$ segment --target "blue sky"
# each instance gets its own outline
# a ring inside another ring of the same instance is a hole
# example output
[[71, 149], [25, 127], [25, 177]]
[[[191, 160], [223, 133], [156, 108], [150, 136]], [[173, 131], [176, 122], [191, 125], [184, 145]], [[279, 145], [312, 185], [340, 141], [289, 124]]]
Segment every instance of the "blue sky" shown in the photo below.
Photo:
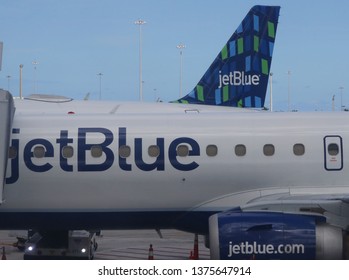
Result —
[[[137, 101], [139, 97], [138, 68], [139, 29], [133, 22], [140, 18], [147, 21], [142, 30], [143, 36], [143, 60], [144, 100], [151, 102], [158, 98], [168, 101], [177, 99], [179, 94], [179, 73], [180, 61], [179, 52], [176, 46], [180, 43], [187, 45], [183, 53], [183, 94], [191, 91], [251, 7], [257, 4], [280, 5], [281, 9], [272, 66], [274, 105], [274, 110], [288, 110], [288, 76], [286, 72], [291, 71], [290, 82], [291, 108], [301, 110], [331, 110], [332, 96], [336, 95], [336, 110], [340, 108], [340, 87], [344, 87], [343, 92], [343, 105], [349, 106], [349, 2], [344, 0], [332, 1], [280, 1], [222, 0], [218, 1], [170, 0], [103, 0], [99, 1], [81, 0], [2, 0], [0, 12], [0, 41], [4, 42], [2, 70], [0, 74], [0, 88], [9, 89], [16, 96], [19, 91], [19, 65], [23, 63], [23, 92], [25, 96], [34, 92], [69, 96], [81, 100], [89, 92], [92, 99], [99, 99], [99, 73], [103, 73], [102, 80], [102, 100], [124, 100]], [[35, 74], [33, 61], [39, 61]], [[38, 82], [35, 90], [34, 80]], [[269, 97], [265, 105], [269, 105]]]

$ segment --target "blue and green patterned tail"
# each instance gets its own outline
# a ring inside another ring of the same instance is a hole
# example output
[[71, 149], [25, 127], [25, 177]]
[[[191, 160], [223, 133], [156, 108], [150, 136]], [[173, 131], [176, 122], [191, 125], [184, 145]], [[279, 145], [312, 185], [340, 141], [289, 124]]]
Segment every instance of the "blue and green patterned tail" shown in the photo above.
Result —
[[279, 6], [254, 6], [248, 13], [242, 22], [218, 55], [214, 61], [194, 89], [187, 95], [176, 102], [182, 103], [189, 103], [211, 105], [217, 105], [237, 107], [252, 107], [259, 108], [264, 106], [265, 99], [273, 52], [280, 8]]

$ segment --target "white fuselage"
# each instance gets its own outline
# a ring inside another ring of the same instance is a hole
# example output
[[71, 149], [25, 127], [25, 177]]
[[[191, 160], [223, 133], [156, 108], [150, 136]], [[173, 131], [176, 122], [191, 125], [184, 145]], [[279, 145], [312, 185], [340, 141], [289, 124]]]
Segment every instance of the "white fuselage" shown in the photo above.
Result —
[[[18, 163], [13, 159], [9, 160], [7, 177], [10, 181], [4, 188], [4, 201], [0, 207], [0, 212], [144, 212], [177, 211], [181, 212], [196, 211], [221, 211], [237, 207], [266, 195], [278, 193], [312, 193], [325, 194], [348, 193], [349, 166], [345, 155], [349, 132], [349, 116], [346, 112], [338, 113], [274, 113], [193, 105], [165, 104], [122, 104], [116, 103], [70, 102], [56, 104], [17, 100], [11, 143], [18, 145]], [[328, 154], [327, 147], [333, 142], [338, 144], [337, 155]], [[305, 150], [296, 155], [294, 150], [296, 144]], [[69, 154], [62, 158], [62, 150], [70, 146]], [[34, 149], [39, 146], [45, 150], [44, 156]], [[178, 146], [184, 147], [184, 154], [177, 155]]]

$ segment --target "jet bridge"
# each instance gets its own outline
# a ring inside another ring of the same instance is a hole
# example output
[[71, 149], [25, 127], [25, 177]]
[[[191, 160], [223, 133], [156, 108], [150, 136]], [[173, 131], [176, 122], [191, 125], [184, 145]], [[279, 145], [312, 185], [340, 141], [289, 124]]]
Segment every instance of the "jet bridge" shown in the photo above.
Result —
[[7, 91], [0, 89], [0, 136], [1, 134], [0, 143], [0, 205], [4, 200], [3, 196], [5, 181], [7, 164], [8, 160], [8, 151], [10, 140], [13, 119], [15, 111], [14, 103], [12, 95]]

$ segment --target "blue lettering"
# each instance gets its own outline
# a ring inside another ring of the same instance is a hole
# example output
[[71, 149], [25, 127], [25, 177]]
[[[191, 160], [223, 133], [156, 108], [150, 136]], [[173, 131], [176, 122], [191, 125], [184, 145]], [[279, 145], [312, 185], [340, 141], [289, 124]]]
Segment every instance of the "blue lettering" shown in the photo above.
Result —
[[24, 162], [28, 169], [35, 172], [45, 172], [49, 170], [54, 166], [50, 165], [52, 164], [46, 163], [42, 165], [37, 165], [33, 163], [32, 159], [34, 155], [32, 151], [33, 147], [39, 145], [43, 146], [45, 149], [44, 157], [54, 157], [54, 150], [52, 145], [48, 140], [44, 139], [35, 139], [30, 141], [29, 141], [26, 145], [24, 149]]
[[72, 138], [68, 138], [68, 131], [66, 130], [62, 130], [60, 134], [60, 138], [56, 140], [56, 143], [60, 144], [60, 149], [59, 147], [60, 155], [60, 165], [61, 169], [68, 172], [72, 172], [73, 170], [73, 166], [68, 164], [68, 159], [63, 157], [63, 149], [66, 145], [67, 147], [69, 143], [73, 143], [73, 139]]
[[[61, 130], [58, 138], [49, 140], [41, 138], [31, 140], [24, 146], [23, 153], [23, 160], [26, 167], [33, 172], [45, 172], [50, 170], [54, 167], [47, 158], [54, 158], [54, 147], [51, 142], [56, 142], [59, 155], [59, 165], [60, 169], [66, 172], [72, 172], [75, 170], [79, 172], [99, 171], [103, 171], [107, 170], [113, 166], [115, 157], [115, 151], [111, 148], [114, 138], [113, 132], [105, 128], [93, 127], [91, 128], [78, 128], [78, 139], [76, 140], [69, 136], [68, 130]], [[140, 137], [134, 139], [134, 146], [127, 144], [127, 127], [118, 127], [118, 151], [126, 146], [130, 149], [134, 149], [134, 164], [139, 170], [146, 171], [165, 171], [165, 139], [161, 137], [156, 138], [156, 144], [153, 148], [158, 150], [153, 150], [153, 155], [149, 155], [155, 159], [145, 160], [142, 153], [146, 153], [143, 143], [144, 139]], [[173, 140], [168, 147], [168, 158], [172, 167], [181, 171], [189, 171], [194, 170], [199, 167], [198, 163], [188, 157], [200, 156], [200, 147], [197, 141], [188, 137], [180, 137]], [[11, 147], [14, 152], [9, 160], [10, 169], [8, 178], [6, 178], [6, 184], [12, 184], [18, 181], [19, 177], [19, 160], [20, 139], [11, 139]], [[73, 143], [77, 140], [77, 155], [75, 163], [63, 155], [63, 149]], [[121, 157], [119, 152], [118, 161], [120, 169], [124, 171], [131, 171], [133, 167], [132, 161], [127, 154]], [[182, 158], [177, 155], [177, 147], [182, 144], [189, 146], [189, 152], [187, 157]], [[88, 160], [88, 152], [92, 152], [95, 147], [97, 147], [97, 154], [99, 153], [104, 156], [97, 160], [92, 159]], [[19, 129], [13, 129], [12, 134], [19, 134]], [[36, 146], [41, 146], [41, 150], [36, 148]]]
[[[122, 128], [119, 128], [119, 151], [121, 146], [126, 146], [126, 128], [124, 127], [120, 127]], [[126, 160], [126, 158], [124, 158], [119, 155], [119, 166], [122, 170], [127, 171], [131, 171], [132, 169], [132, 165], [127, 163]]]
[[[114, 155], [112, 151], [108, 146], [112, 143], [113, 139], [113, 135], [111, 131], [107, 129], [103, 128], [79, 128], [78, 131], [78, 171], [104, 171], [110, 168], [114, 161]], [[92, 146], [97, 146], [101, 148], [106, 157], [105, 162], [98, 164], [90, 164], [86, 163], [86, 151], [91, 150]], [[104, 135], [105, 139], [102, 143], [86, 144], [86, 138], [87, 133], [99, 133]]]
[[187, 144], [191, 146], [191, 150], [189, 150], [189, 156], [200, 156], [200, 147], [199, 145], [194, 139], [186, 137], [182, 137], [176, 139], [172, 141], [169, 147], [168, 153], [170, 162], [172, 166], [178, 170], [185, 171], [190, 171], [196, 169], [199, 165], [194, 161], [190, 163], [186, 164], [180, 163], [177, 159], [177, 149], [178, 145], [183, 144]]
[[14, 157], [10, 159], [11, 163], [11, 176], [8, 178], [6, 178], [6, 184], [12, 184], [16, 182], [18, 180], [19, 176], [19, 157], [18, 153], [19, 149], [19, 139], [12, 139], [11, 144], [11, 148], [12, 148], [17, 152], [15, 156], [16, 157]]
[[135, 138], [135, 162], [138, 168], [144, 171], [150, 171], [155, 169], [158, 170], [162, 171], [165, 169], [164, 162], [164, 139], [162, 138], [157, 138], [157, 147], [159, 147], [159, 154], [156, 158], [155, 162], [151, 164], [146, 163], [143, 161], [142, 152], [142, 138]]

